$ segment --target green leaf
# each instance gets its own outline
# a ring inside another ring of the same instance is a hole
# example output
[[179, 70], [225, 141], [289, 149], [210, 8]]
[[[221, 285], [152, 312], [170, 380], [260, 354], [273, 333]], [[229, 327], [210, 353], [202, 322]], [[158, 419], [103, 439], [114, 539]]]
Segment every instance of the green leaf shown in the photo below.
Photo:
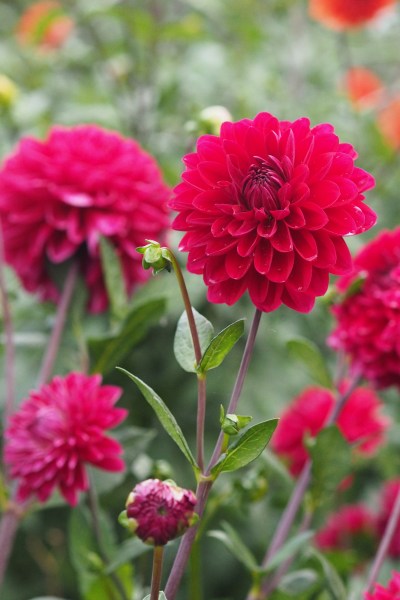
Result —
[[298, 552], [306, 547], [308, 541], [313, 538], [314, 532], [312, 531], [305, 531], [295, 536], [286, 542], [276, 553], [269, 562], [265, 570], [270, 571], [276, 569], [282, 563], [293, 556]]
[[125, 279], [122, 270], [121, 262], [115, 248], [106, 237], [100, 237], [100, 254], [102, 269], [104, 274], [105, 284], [110, 303], [112, 314], [119, 319], [123, 318], [127, 310], [128, 300], [127, 294], [124, 283]]
[[334, 386], [331, 376], [326, 366], [325, 361], [316, 344], [304, 338], [298, 338], [287, 341], [287, 347], [289, 355], [300, 361], [304, 364], [313, 380], [324, 387], [333, 388]]
[[133, 307], [122, 323], [119, 332], [115, 335], [109, 336], [105, 336], [99, 339], [89, 339], [88, 344], [92, 366], [92, 372], [97, 372], [106, 374], [112, 370], [132, 349], [136, 345], [142, 340], [150, 327], [158, 321], [165, 311], [166, 305], [166, 298], [156, 298], [142, 303]]
[[143, 543], [142, 541], [137, 538], [128, 539], [121, 543], [117, 551], [109, 565], [106, 567], [105, 571], [108, 575], [113, 572], [121, 566], [152, 550], [152, 547]]
[[331, 563], [318, 551], [314, 548], [309, 548], [308, 555], [312, 558], [316, 559], [321, 566], [325, 577], [326, 583], [333, 600], [347, 600], [347, 595], [345, 587], [340, 577], [335, 569]]
[[244, 320], [242, 319], [231, 324], [220, 332], [218, 335], [213, 338], [204, 353], [198, 368], [198, 371], [203, 373], [209, 370], [217, 368], [223, 361], [243, 334], [244, 330]]
[[320, 431], [318, 435], [308, 445], [309, 452], [313, 460], [312, 467], [312, 481], [310, 489], [311, 496], [316, 506], [321, 505], [335, 497], [338, 486], [349, 472], [351, 457], [351, 448], [347, 441], [346, 441], [336, 425], [332, 425]]
[[198, 472], [199, 468], [193, 456], [181, 429], [174, 416], [161, 398], [157, 395], [155, 391], [137, 377], [121, 367], [117, 367], [118, 370], [126, 374], [137, 386], [156, 414], [161, 424], [170, 437], [175, 442], [196, 472]]
[[279, 585], [279, 590], [290, 596], [298, 598], [299, 594], [306, 592], [316, 585], [319, 579], [318, 573], [311, 569], [302, 569], [295, 571], [288, 574], [283, 577]]
[[252, 553], [242, 541], [240, 537], [234, 529], [227, 522], [223, 522], [221, 525], [225, 531], [213, 530], [208, 533], [209, 536], [221, 541], [226, 547], [237, 559], [241, 563], [247, 568], [250, 573], [254, 573], [258, 571], [259, 567], [256, 559]]
[[211, 475], [215, 477], [220, 473], [226, 471], [234, 471], [248, 464], [257, 458], [265, 448], [269, 442], [272, 435], [278, 423], [278, 419], [271, 419], [252, 426], [229, 447], [227, 453], [221, 456], [219, 460], [214, 466], [211, 471]]
[[[160, 591], [159, 593], [158, 600], [167, 600], [167, 599], [163, 591]], [[152, 595], [148, 595], [142, 600], [150, 600], [151, 596]]]
[[[178, 322], [174, 342], [174, 354], [180, 366], [187, 372], [196, 372], [196, 361], [192, 339], [188, 322], [186, 310], [181, 316]], [[202, 355], [210, 343], [214, 333], [214, 329], [211, 323], [203, 316], [194, 309], [192, 309], [198, 333]]]

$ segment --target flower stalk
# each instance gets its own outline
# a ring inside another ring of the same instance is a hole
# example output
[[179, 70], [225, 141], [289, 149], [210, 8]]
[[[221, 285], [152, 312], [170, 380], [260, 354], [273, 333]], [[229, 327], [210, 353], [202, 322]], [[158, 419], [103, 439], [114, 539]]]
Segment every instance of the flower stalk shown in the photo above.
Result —
[[162, 572], [163, 554], [164, 550], [164, 546], [155, 546], [153, 556], [153, 569], [152, 574], [151, 589], [150, 600], [158, 600], [160, 588]]

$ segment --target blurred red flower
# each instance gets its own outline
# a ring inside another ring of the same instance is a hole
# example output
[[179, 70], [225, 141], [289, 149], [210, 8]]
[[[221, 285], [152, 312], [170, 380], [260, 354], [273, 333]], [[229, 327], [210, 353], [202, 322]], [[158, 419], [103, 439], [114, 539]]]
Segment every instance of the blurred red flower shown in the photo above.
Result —
[[324, 527], [318, 531], [315, 537], [315, 543], [320, 549], [327, 550], [349, 550], [354, 549], [357, 544], [357, 539], [363, 545], [369, 541], [376, 541], [377, 537], [377, 533], [375, 523], [375, 519], [368, 507], [360, 504], [342, 506], [337, 512], [329, 517]]
[[[377, 520], [378, 531], [382, 536], [389, 519], [397, 497], [397, 495], [400, 491], [400, 479], [395, 479], [387, 482], [384, 486], [381, 492], [380, 503], [380, 511]], [[395, 559], [400, 559], [400, 520], [399, 518], [395, 531], [388, 549], [388, 555]]]
[[196, 152], [184, 157], [186, 168], [170, 206], [180, 213], [174, 220], [173, 228], [187, 232], [181, 241], [180, 249], [188, 252], [188, 271], [202, 275], [208, 288], [208, 298], [211, 302], [233, 304], [248, 290], [252, 301], [259, 310], [269, 312], [284, 304], [300, 312], [312, 310], [316, 297], [326, 293], [330, 273], [346, 273], [351, 267], [351, 256], [342, 236], [367, 231], [375, 222], [375, 213], [365, 205], [362, 193], [375, 184], [370, 174], [353, 165], [357, 154], [350, 144], [340, 143], [331, 125], [324, 124], [311, 128], [308, 119], [302, 118], [294, 122], [280, 121], [268, 113], [261, 113], [253, 120], [246, 119], [235, 123], [222, 123], [220, 136], [204, 135], [199, 138]]
[[[304, 442], [306, 437], [315, 437], [325, 424], [335, 405], [335, 397], [330, 390], [318, 387], [309, 387], [293, 400], [280, 417], [279, 423], [272, 439], [272, 447], [274, 451], [287, 461], [289, 469], [293, 475], [298, 475], [307, 461], [308, 455]], [[383, 441], [385, 432], [390, 422], [388, 418], [379, 414], [382, 406], [380, 399], [371, 389], [360, 387], [352, 392], [339, 416], [337, 424], [344, 438], [350, 443], [357, 443], [356, 452], [364, 454], [372, 454]], [[339, 387], [343, 393], [346, 388], [347, 384], [343, 384]]]
[[359, 27], [364, 25], [377, 16], [382, 10], [395, 5], [396, 0], [309, 0], [309, 13], [312, 18], [320, 22], [324, 25], [335, 30], [344, 30]]
[[366, 593], [363, 600], [400, 600], [400, 572], [393, 572], [391, 579], [386, 587], [378, 583], [375, 584], [375, 587], [372, 593]]
[[16, 32], [16, 36], [20, 44], [36, 46], [43, 50], [55, 50], [62, 46], [67, 40], [74, 26], [74, 22], [69, 16], [65, 14], [61, 6], [57, 1], [51, 0], [43, 0], [32, 4], [24, 11], [17, 25]]
[[99, 252], [99, 242], [101, 235], [109, 239], [121, 261], [127, 291], [131, 292], [137, 283], [144, 281], [150, 275], [142, 269], [140, 256], [135, 250], [149, 238], [163, 242], [169, 221], [167, 203], [170, 193], [169, 188], [163, 183], [160, 170], [154, 159], [143, 150], [136, 142], [93, 125], [85, 125], [72, 128], [54, 127], [45, 142], [27, 137], [22, 140], [15, 153], [6, 160], [0, 174], [0, 215], [3, 225], [6, 260], [14, 269], [28, 291], [39, 293], [42, 299], [58, 301], [59, 292], [51, 277], [49, 266], [59, 264], [70, 259], [77, 261], [89, 289], [89, 310], [96, 313], [105, 310], [108, 304]]
[[346, 72], [343, 83], [344, 90], [354, 108], [358, 110], [368, 109], [376, 107], [381, 100], [384, 87], [382, 82], [378, 76], [370, 69], [362, 67], [353, 67]]
[[120, 387], [101, 385], [101, 375], [88, 376], [80, 373], [71, 373], [65, 377], [56, 376], [51, 382], [32, 392], [11, 418], [5, 433], [5, 463], [9, 470], [11, 478], [18, 480], [18, 500], [24, 500], [34, 495], [43, 503], [57, 487], [70, 505], [77, 504], [77, 493], [88, 488], [89, 484], [85, 468], [86, 463], [107, 471], [122, 471], [125, 463], [120, 459], [122, 448], [118, 442], [105, 435], [105, 430], [115, 427], [126, 417], [127, 410], [113, 407], [123, 391]]
[[184, 533], [191, 525], [195, 518], [194, 510], [196, 503], [196, 496], [192, 491], [178, 487], [174, 482], [168, 480], [148, 479], [136, 485], [128, 497], [126, 504], [126, 515], [129, 520], [129, 527], [143, 542], [157, 546], [164, 545]]
[[379, 112], [377, 119], [378, 128], [385, 140], [392, 148], [396, 150], [400, 149], [400, 95], [391, 101], [386, 107]]
[[344, 300], [332, 308], [338, 324], [327, 341], [334, 349], [344, 351], [349, 355], [352, 367], [379, 388], [383, 388], [393, 385], [400, 386], [400, 266], [399, 262], [400, 252], [400, 227], [393, 231], [384, 230], [358, 253], [354, 260], [354, 269], [352, 274], [339, 280], [338, 285], [339, 290], [345, 293]]

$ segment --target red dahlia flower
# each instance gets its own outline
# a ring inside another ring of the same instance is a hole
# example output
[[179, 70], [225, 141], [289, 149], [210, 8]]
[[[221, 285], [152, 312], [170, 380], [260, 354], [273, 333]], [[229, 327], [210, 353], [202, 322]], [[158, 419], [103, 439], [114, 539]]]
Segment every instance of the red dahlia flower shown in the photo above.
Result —
[[[377, 521], [378, 529], [381, 535], [384, 533], [395, 503], [397, 495], [400, 491], [400, 479], [395, 479], [386, 483], [383, 488], [381, 494], [381, 509]], [[393, 536], [389, 546], [388, 555], [395, 559], [400, 559], [400, 519], [399, 519]]]
[[104, 434], [105, 430], [115, 427], [126, 417], [127, 411], [113, 407], [123, 391], [120, 387], [101, 385], [101, 375], [88, 376], [78, 373], [71, 373], [65, 377], [55, 377], [51, 382], [32, 392], [12, 417], [5, 433], [5, 462], [13, 479], [19, 480], [18, 499], [24, 500], [31, 496], [35, 496], [44, 503], [57, 486], [67, 501], [74, 506], [77, 502], [77, 492], [88, 489], [88, 480], [85, 468], [86, 463], [107, 471], [122, 471], [125, 463], [120, 459], [122, 448], [118, 442]]
[[195, 519], [194, 509], [196, 504], [196, 497], [192, 491], [180, 488], [174, 482], [167, 480], [149, 479], [137, 484], [128, 497], [126, 505], [126, 515], [129, 521], [129, 527], [143, 542], [157, 546], [164, 545], [184, 533], [193, 523]]
[[[290, 471], [294, 476], [300, 473], [309, 455], [303, 443], [306, 437], [315, 437], [325, 424], [334, 407], [335, 397], [331, 391], [323, 388], [315, 387], [309, 387], [293, 400], [281, 416], [278, 426], [272, 439], [272, 447], [277, 453], [287, 460]], [[337, 424], [345, 439], [350, 443], [357, 443], [357, 452], [364, 454], [372, 454], [383, 441], [385, 431], [389, 425], [389, 419], [379, 414], [382, 405], [377, 395], [370, 389], [360, 387], [352, 392], [339, 416]], [[347, 386], [341, 385], [341, 391], [345, 390]]]
[[[329, 338], [330, 345], [334, 348], [348, 353], [354, 370], [359, 372], [378, 387], [382, 388], [394, 385], [400, 386], [400, 267], [399, 263], [400, 249], [400, 227], [393, 231], [383, 231], [372, 241], [365, 246], [355, 257], [353, 273], [338, 282], [339, 290], [345, 292], [349, 289], [349, 295], [339, 304], [333, 307], [333, 311], [338, 325]], [[351, 289], [359, 277], [361, 279], [356, 291], [351, 294]]]
[[309, 0], [309, 12], [310, 16], [324, 25], [335, 30], [343, 30], [360, 27], [376, 17], [383, 9], [393, 6], [395, 6], [396, 0]]
[[141, 266], [141, 259], [135, 250], [149, 238], [163, 240], [168, 222], [167, 202], [170, 191], [163, 182], [160, 171], [155, 161], [134, 141], [92, 125], [70, 128], [54, 127], [44, 142], [29, 137], [22, 140], [16, 152], [5, 163], [0, 175], [0, 218], [3, 223], [6, 260], [14, 268], [27, 291], [38, 292], [43, 299], [57, 300], [59, 293], [50, 275], [49, 265], [58, 265], [70, 259], [77, 260], [90, 292], [89, 311], [96, 312], [105, 310], [108, 305], [99, 253], [99, 242], [101, 235], [109, 239], [121, 261], [127, 291], [131, 292], [135, 285], [147, 277]]
[[255, 306], [265, 312], [272, 311], [282, 304], [306, 313], [312, 309], [316, 297], [326, 293], [330, 273], [343, 274], [351, 268], [351, 256], [342, 236], [363, 232], [375, 224], [375, 215], [364, 203], [362, 192], [373, 187], [374, 181], [370, 174], [353, 165], [356, 154], [351, 145], [340, 143], [331, 125], [325, 124], [311, 128], [308, 120], [303, 118], [294, 122], [280, 121], [268, 113], [261, 113], [253, 120], [246, 119], [235, 123], [222, 123], [220, 136], [204, 135], [199, 138], [196, 152], [185, 157], [186, 170], [169, 206], [181, 213], [174, 219], [173, 228], [187, 232], [181, 241], [180, 249], [188, 252], [188, 271], [202, 275], [208, 288], [208, 299], [212, 302], [234, 304], [247, 289]]
[[364, 600], [400, 600], [400, 572], [393, 572], [392, 577], [387, 586], [387, 588], [377, 583], [375, 584], [375, 588], [373, 592], [365, 594]]
[[316, 533], [315, 540], [316, 544], [320, 549], [327, 550], [349, 550], [354, 548], [358, 542], [364, 546], [366, 541], [375, 541], [377, 537], [375, 523], [375, 519], [368, 508], [361, 504], [350, 505], [344, 506], [335, 513], [330, 516], [325, 526]]

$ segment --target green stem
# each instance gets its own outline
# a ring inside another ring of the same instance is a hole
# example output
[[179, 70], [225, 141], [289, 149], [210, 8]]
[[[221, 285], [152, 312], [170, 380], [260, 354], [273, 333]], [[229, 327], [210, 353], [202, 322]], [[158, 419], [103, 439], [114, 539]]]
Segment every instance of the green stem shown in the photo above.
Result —
[[150, 600], [158, 600], [159, 596], [160, 587], [162, 571], [163, 555], [164, 550], [164, 546], [154, 546], [153, 562], [153, 566], [151, 586], [151, 591]]

